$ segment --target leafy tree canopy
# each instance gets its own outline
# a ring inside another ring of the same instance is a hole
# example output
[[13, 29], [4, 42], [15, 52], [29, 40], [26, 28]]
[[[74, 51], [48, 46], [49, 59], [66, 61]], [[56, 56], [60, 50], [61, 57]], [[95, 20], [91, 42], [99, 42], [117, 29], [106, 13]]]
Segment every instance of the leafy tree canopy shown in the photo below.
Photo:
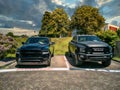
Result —
[[105, 20], [102, 15], [101, 16], [98, 9], [91, 6], [82, 6], [80, 7], [81, 6], [77, 7], [74, 13], [71, 18], [71, 22], [70, 27], [73, 29], [77, 29], [79, 34], [92, 34], [97, 31], [98, 31], [104, 26], [105, 22]]
[[51, 34], [62, 35], [63, 36], [68, 33], [69, 27], [69, 22], [70, 22], [66, 12], [65, 13], [64, 9], [60, 8], [55, 9], [53, 12], [48, 12], [47, 10], [43, 16], [42, 22], [42, 26], [40, 32], [40, 34], [42, 34], [46, 35]]
[[113, 47], [115, 46], [115, 41], [119, 40], [119, 38], [116, 32], [111, 30], [102, 31], [102, 30], [96, 33], [97, 37], [98, 36], [104, 41]]

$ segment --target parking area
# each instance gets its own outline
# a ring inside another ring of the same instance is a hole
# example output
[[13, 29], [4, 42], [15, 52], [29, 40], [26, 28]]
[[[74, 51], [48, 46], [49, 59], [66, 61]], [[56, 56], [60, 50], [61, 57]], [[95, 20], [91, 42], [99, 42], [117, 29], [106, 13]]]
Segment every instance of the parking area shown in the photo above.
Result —
[[51, 61], [51, 65], [49, 66], [44, 65], [34, 66], [24, 66], [18, 67], [16, 64], [16, 62], [11, 63], [13, 64], [8, 65], [2, 69], [0, 69], [0, 90], [41, 90], [106, 90], [106, 88], [109, 90], [119, 90], [120, 86], [120, 63], [113, 61], [112, 60], [112, 64], [108, 67], [104, 67], [99, 63], [89, 63], [91, 62], [85, 63], [81, 66], [76, 67], [74, 64], [74, 60], [71, 58], [67, 56], [63, 56], [61, 55], [59, 56], [54, 56]]
[[[20, 66], [18, 67], [16, 63], [17, 62], [14, 62], [9, 65], [5, 67], [6, 72], [9, 71], [13, 71], [11, 70], [16, 71], [30, 71], [34, 70], [32, 71], [43, 70], [48, 70], [46, 71], [55, 70], [83, 70], [94, 71], [98, 71], [113, 72], [120, 72], [120, 63], [112, 60], [112, 62], [110, 66], [109, 67], [105, 67], [99, 62], [100, 63], [94, 62], [87, 62], [82, 64], [84, 65], [78, 66], [76, 67], [74, 63], [74, 59], [71, 59], [73, 58], [67, 56], [66, 54], [66, 56], [62, 55], [58, 55], [60, 56], [54, 56], [51, 61], [51, 65], [50, 66], [46, 66], [45, 64], [38, 65], [36, 66], [30, 65], [24, 66]], [[1, 70], [0, 70], [1, 72], [5, 72]]]

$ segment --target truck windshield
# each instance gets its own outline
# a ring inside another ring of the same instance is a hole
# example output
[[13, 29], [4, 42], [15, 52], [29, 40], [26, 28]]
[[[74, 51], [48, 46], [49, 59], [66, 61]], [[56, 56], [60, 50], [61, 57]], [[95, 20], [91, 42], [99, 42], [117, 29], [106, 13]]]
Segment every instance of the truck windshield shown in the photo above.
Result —
[[78, 42], [85, 41], [102, 41], [96, 36], [82, 36], [78, 37]]
[[29, 38], [26, 42], [26, 44], [32, 44], [36, 43], [43, 44], [49, 44], [49, 40], [46, 38]]

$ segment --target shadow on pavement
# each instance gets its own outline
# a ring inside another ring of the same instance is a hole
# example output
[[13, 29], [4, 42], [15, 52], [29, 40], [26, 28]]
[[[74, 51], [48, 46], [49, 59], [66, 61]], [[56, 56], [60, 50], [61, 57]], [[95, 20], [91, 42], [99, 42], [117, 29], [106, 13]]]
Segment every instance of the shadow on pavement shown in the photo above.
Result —
[[0, 59], [0, 61], [5, 62], [9, 62], [15, 60], [15, 58], [9, 57], [8, 58]]
[[69, 56], [67, 51], [65, 55], [69, 63], [70, 64], [74, 67], [81, 68], [92, 68], [90, 69], [95, 68], [105, 68], [101, 63], [95, 62], [85, 62], [81, 65], [79, 66], [75, 66], [74, 58], [70, 57]]
[[19, 68], [45, 68], [49, 66], [45, 65], [17, 65], [14, 67]]

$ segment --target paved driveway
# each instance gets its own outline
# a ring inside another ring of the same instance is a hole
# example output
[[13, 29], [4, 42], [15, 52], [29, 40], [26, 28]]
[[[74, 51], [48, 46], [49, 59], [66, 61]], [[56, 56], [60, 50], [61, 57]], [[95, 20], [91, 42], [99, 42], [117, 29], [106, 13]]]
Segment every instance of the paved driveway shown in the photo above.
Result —
[[56, 57], [52, 58], [51, 66], [47, 67], [49, 66], [23, 66], [18, 68], [16, 65], [16, 63], [14, 63], [8, 66], [2, 72], [2, 68], [0, 71], [0, 90], [107, 90], [119, 90], [120, 86], [120, 63], [113, 61], [112, 60], [112, 64], [108, 67], [104, 67], [99, 63], [86, 63], [81, 66], [78, 67], [74, 66], [74, 63], [72, 58], [63, 56], [54, 56]]

